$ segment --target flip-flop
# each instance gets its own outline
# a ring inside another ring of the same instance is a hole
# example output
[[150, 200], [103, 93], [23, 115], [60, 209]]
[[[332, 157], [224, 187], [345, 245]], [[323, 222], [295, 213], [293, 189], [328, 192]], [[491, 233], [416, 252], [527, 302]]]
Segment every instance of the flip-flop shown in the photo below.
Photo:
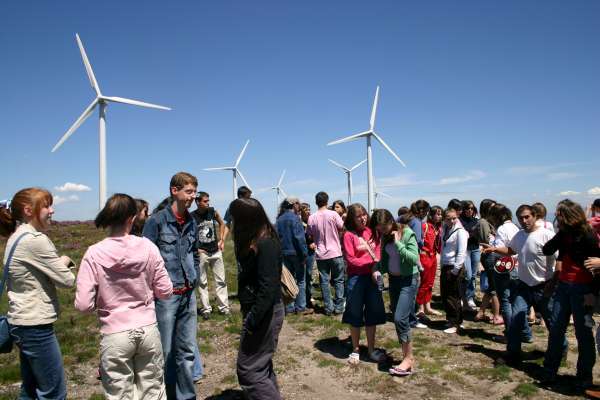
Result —
[[413, 370], [412, 367], [408, 369], [402, 369], [397, 367], [393, 367], [389, 369], [389, 373], [393, 376], [397, 376], [402, 377], [408, 376], [413, 374]]

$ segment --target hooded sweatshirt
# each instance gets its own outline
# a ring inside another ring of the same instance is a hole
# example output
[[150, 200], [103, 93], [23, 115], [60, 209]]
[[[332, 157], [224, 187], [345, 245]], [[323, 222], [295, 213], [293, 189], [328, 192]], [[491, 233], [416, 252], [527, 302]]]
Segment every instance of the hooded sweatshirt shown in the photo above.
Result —
[[75, 302], [75, 308], [83, 312], [90, 312], [97, 310], [101, 333], [108, 334], [120, 332], [153, 324], [156, 320], [154, 298], [165, 299], [172, 295], [173, 287], [158, 248], [148, 239], [130, 235], [107, 238], [89, 248], [83, 258], [77, 278], [77, 288]]

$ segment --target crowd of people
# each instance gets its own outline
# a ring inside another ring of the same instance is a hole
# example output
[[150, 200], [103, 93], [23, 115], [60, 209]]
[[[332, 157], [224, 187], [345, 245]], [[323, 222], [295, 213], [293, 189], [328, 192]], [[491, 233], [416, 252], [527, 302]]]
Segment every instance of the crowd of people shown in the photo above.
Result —
[[[546, 221], [546, 208], [540, 203], [519, 205], [514, 214], [520, 226], [515, 225], [511, 209], [491, 199], [482, 200], [478, 209], [472, 201], [452, 199], [444, 209], [420, 199], [393, 214], [387, 209], [375, 209], [370, 213], [359, 203], [345, 205], [340, 199], [329, 205], [329, 194], [320, 191], [315, 197], [316, 212], [293, 196], [282, 201], [276, 221], [271, 222], [260, 202], [242, 185], [223, 217], [211, 206], [209, 193], [198, 190], [198, 179], [183, 171], [171, 178], [169, 196], [149, 214], [149, 203], [122, 193], [111, 196], [95, 219], [95, 226], [106, 230], [106, 238], [88, 248], [77, 270], [71, 258], [60, 256], [46, 233], [54, 213], [52, 195], [45, 189], [29, 188], [16, 192], [9, 204], [0, 205], [0, 235], [7, 237], [3, 277], [7, 282], [9, 331], [20, 355], [22, 381], [20, 398], [65, 399], [67, 392], [60, 347], [53, 326], [59, 315], [57, 288], [76, 288], [75, 309], [85, 313], [97, 312], [101, 333], [99, 376], [107, 399], [196, 399], [196, 383], [204, 374], [197, 338], [198, 316], [209, 320], [213, 311], [209, 300], [208, 271], [214, 275], [218, 313], [230, 315], [223, 251], [228, 235], [232, 236], [237, 266], [238, 296], [243, 319], [236, 365], [238, 380], [247, 399], [281, 399], [273, 362], [285, 314], [309, 315], [319, 310], [328, 319], [338, 315], [349, 328], [351, 347], [347, 361], [354, 366], [366, 360], [380, 363], [389, 359], [385, 349], [376, 346], [376, 330], [391, 315], [402, 351], [402, 360], [388, 370], [392, 376], [408, 376], [415, 372], [416, 356], [411, 341], [411, 329], [430, 329], [432, 317], [443, 315], [431, 305], [437, 274], [446, 325], [442, 331], [449, 335], [461, 334], [465, 314], [472, 315], [474, 321], [504, 326], [504, 334], [496, 339], [507, 345], [502, 361], [515, 367], [522, 361], [521, 343], [533, 341], [530, 324], [541, 318], [548, 331], [548, 343], [544, 358], [542, 384], [552, 384], [567, 350], [566, 328], [572, 318], [578, 350], [576, 382], [581, 389], [590, 389], [595, 356], [593, 312], [600, 287], [600, 198], [587, 211], [569, 199], [557, 203], [554, 221]], [[290, 271], [298, 286], [298, 295], [286, 305], [283, 301], [281, 286], [282, 266]], [[313, 275], [315, 264], [322, 296], [321, 307], [313, 297]], [[361, 355], [360, 339], [364, 326], [368, 350]], [[389, 304], [385, 304], [383, 291], [389, 291]]]

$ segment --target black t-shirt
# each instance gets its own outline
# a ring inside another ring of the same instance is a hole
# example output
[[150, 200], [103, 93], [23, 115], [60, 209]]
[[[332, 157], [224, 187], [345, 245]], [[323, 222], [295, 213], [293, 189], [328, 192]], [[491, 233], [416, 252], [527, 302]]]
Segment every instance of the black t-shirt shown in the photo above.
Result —
[[215, 218], [215, 210], [211, 206], [204, 214], [200, 214], [198, 209], [191, 213], [197, 224], [198, 228], [198, 236], [197, 240], [198, 244], [198, 248], [210, 253], [214, 253], [218, 251], [218, 245], [217, 222]]

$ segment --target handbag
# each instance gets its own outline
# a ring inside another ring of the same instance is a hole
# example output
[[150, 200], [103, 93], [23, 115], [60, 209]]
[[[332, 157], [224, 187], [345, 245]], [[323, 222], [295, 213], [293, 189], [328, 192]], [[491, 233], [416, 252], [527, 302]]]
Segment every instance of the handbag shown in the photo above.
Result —
[[[10, 334], [10, 328], [7, 317], [4, 315], [0, 315], [0, 353], [11, 353], [13, 345], [13, 340]], [[8, 255], [6, 262], [4, 266], [3, 271], [2, 282], [0, 286], [0, 300], [1, 298], [7, 281], [8, 275], [8, 271], [11, 260], [15, 250], [19, 242], [23, 237], [30, 232], [26, 232], [19, 236], [16, 240]]]
[[502, 274], [508, 274], [512, 272], [515, 268], [518, 262], [516, 258], [512, 256], [503, 256], [496, 261], [494, 265], [494, 269], [497, 273]]
[[289, 304], [295, 300], [299, 292], [299, 289], [297, 285], [294, 277], [286, 266], [282, 265], [281, 281], [282, 299], [285, 304]]

